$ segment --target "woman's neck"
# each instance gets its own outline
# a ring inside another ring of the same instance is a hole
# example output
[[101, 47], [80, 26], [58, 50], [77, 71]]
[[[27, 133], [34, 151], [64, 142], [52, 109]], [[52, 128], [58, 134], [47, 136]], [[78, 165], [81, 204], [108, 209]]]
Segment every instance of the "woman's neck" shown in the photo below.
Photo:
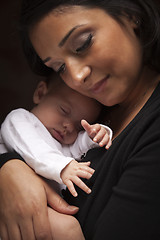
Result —
[[108, 122], [108, 124], [113, 130], [114, 135], [113, 138], [116, 138], [123, 130], [134, 118], [142, 108], [151, 96], [157, 85], [160, 80], [160, 75], [150, 70], [151, 71], [145, 71], [145, 73], [142, 80], [137, 86], [134, 90], [133, 94], [130, 94], [129, 98], [124, 102], [111, 108], [110, 109], [106, 115], [106, 125]]

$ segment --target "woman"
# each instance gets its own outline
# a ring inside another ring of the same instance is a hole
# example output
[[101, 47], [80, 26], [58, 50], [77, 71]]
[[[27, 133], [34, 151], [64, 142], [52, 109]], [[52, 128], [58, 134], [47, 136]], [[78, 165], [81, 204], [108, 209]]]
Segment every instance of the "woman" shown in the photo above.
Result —
[[[160, 235], [159, 225], [160, 219], [160, 158], [160, 130], [159, 126], [160, 114], [160, 87], [159, 83], [160, 77], [160, 30], [160, 14], [153, 2], [149, 0], [136, 0], [84, 1], [50, 1], [36, 0], [27, 2], [23, 5], [21, 22], [22, 26], [22, 35], [24, 50], [31, 66], [37, 73], [48, 74], [52, 69], [60, 74], [63, 79], [69, 86], [83, 94], [96, 99], [109, 108], [105, 115], [105, 119], [110, 125], [114, 133], [114, 140], [111, 148], [107, 151], [103, 149], [94, 149], [88, 152], [85, 161], [92, 160], [91, 166], [96, 170], [92, 177], [85, 182], [92, 188], [92, 193], [88, 196], [84, 195], [78, 188], [79, 197], [75, 199], [70, 197], [67, 192], [65, 197], [69, 203], [81, 207], [76, 216], [80, 223], [86, 239], [137, 239], [159, 239]], [[8, 231], [9, 239], [51, 239], [46, 208], [47, 203], [56, 210], [65, 213], [72, 214], [77, 211], [73, 208], [67, 210], [64, 205], [57, 207], [56, 201], [61, 201], [59, 197], [53, 193], [46, 183], [32, 172], [23, 162], [18, 160], [12, 161], [6, 161], [20, 156], [2, 155], [4, 164], [0, 172], [0, 207], [1, 235], [6, 236]], [[26, 179], [21, 182], [22, 176]]]

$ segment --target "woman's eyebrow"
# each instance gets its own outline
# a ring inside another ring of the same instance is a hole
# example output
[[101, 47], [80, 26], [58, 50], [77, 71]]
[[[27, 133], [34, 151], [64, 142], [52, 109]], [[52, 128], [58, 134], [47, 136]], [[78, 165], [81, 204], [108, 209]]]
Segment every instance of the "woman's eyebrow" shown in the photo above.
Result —
[[77, 25], [70, 30], [64, 37], [60, 42], [58, 45], [60, 47], [62, 47], [70, 36], [76, 29], [85, 25], [86, 24], [80, 24], [82, 25]]
[[47, 58], [43, 60], [42, 59], [43, 63], [49, 62], [47, 61], [51, 60], [51, 57], [47, 57]]
[[[82, 25], [77, 25], [70, 30], [64, 37], [60, 42], [58, 45], [60, 47], [62, 47], [70, 36], [76, 29], [81, 27], [85, 25], [86, 24], [80, 24]], [[47, 57], [47, 58], [43, 60], [42, 59], [43, 63], [45, 63], [51, 60], [51, 57]]]

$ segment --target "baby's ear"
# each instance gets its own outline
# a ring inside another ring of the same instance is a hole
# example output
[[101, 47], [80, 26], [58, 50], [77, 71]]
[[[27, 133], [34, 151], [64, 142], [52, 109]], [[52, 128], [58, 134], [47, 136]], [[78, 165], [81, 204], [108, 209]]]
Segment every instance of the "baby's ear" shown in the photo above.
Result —
[[47, 94], [48, 90], [48, 89], [47, 85], [45, 81], [40, 81], [37, 86], [35, 91], [33, 95], [33, 101], [35, 104], [39, 104], [44, 96]]

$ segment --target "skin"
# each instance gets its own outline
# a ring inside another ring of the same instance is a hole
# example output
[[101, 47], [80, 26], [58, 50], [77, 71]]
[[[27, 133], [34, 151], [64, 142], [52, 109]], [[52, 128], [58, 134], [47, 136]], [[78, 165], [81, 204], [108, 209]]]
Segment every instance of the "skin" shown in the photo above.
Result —
[[[87, 9], [77, 6], [64, 10], [63, 14], [53, 13], [44, 18], [30, 30], [30, 38], [35, 49], [42, 60], [44, 60], [45, 64], [57, 71], [64, 69], [60, 74], [63, 79], [69, 86], [86, 95], [96, 99], [107, 106], [113, 106], [118, 104], [119, 108], [114, 108], [109, 118], [113, 121], [116, 117], [116, 127], [113, 123], [114, 138], [120, 133], [139, 111], [151, 95], [158, 81], [158, 74], [143, 65], [143, 51], [139, 40], [135, 34], [136, 25], [135, 22], [124, 17], [122, 19], [124, 26], [121, 25], [103, 11], [99, 9]], [[5, 196], [5, 199], [12, 199], [12, 194], [4, 187], [12, 185], [19, 188], [19, 192], [25, 196], [22, 203], [26, 206], [26, 201], [30, 207], [27, 213], [28, 218], [24, 219], [23, 223], [18, 219], [22, 219], [22, 214], [16, 214], [14, 209], [19, 209], [18, 205], [22, 202], [17, 197], [15, 202], [8, 205], [0, 198], [1, 209], [5, 209], [9, 205], [13, 215], [9, 216], [8, 211], [5, 215], [1, 210], [1, 222], [4, 224], [1, 231], [5, 237], [7, 227], [9, 232], [13, 234], [16, 222], [16, 227], [20, 225], [23, 233], [27, 233], [30, 239], [51, 239], [45, 214], [43, 220], [43, 225], [35, 213], [35, 207], [31, 207], [31, 202], [39, 202], [39, 199], [49, 199], [49, 195], [46, 196], [42, 190], [40, 191], [42, 185], [38, 181], [37, 191], [34, 196], [33, 192], [29, 190], [29, 194], [23, 192], [23, 188], [28, 190], [28, 180], [32, 174], [23, 164], [23, 167], [15, 161], [14, 163], [7, 163], [2, 167], [0, 176], [1, 188], [1, 196]], [[16, 176], [15, 170], [18, 166], [23, 173], [28, 175], [26, 179], [21, 180], [21, 184], [18, 185], [15, 179], [10, 179], [11, 171]], [[75, 29], [64, 44], [63, 46], [59, 46], [59, 44], [67, 33], [74, 28]], [[82, 49], [85, 40], [89, 41], [92, 37], [92, 43], [85, 48]], [[39, 237], [41, 226], [46, 234], [44, 238]], [[30, 231], [30, 226], [36, 227], [35, 235]], [[53, 207], [54, 200], [54, 196], [51, 201]], [[39, 211], [43, 208], [36, 207]], [[47, 57], [51, 60], [46, 61]], [[40, 206], [44, 204], [41, 201]], [[11, 239], [20, 239], [20, 237]], [[74, 212], [70, 211], [71, 215]]]
[[[49, 220], [52, 221], [48, 217], [48, 212], [47, 203], [56, 211], [64, 214], [68, 214], [73, 215], [78, 211], [78, 208], [73, 206], [69, 206], [43, 179], [36, 175], [34, 171], [25, 164], [19, 160], [15, 160], [7, 163], [1, 168], [0, 180], [1, 184], [0, 189], [0, 196], [1, 194], [0, 203], [1, 208], [0, 215], [0, 235], [2, 239], [20, 240], [21, 239], [25, 240], [46, 239], [48, 240], [53, 239], [52, 234], [52, 229], [50, 226]], [[19, 171], [22, 174], [18, 174]], [[6, 199], [5, 196], [9, 196]], [[18, 183], [22, 183], [19, 185]], [[29, 198], [26, 196], [30, 196]]]
[[[59, 79], [54, 76], [48, 85], [45, 81], [41, 81], [38, 85], [34, 93], [33, 99], [35, 106], [31, 111], [43, 124], [48, 130], [53, 137], [62, 144], [68, 145], [73, 144], [76, 140], [80, 131], [85, 129], [88, 134], [93, 141], [97, 142], [101, 146], [106, 146], [106, 150], [111, 144], [111, 142], [107, 131], [99, 124], [94, 124], [90, 125], [89, 123], [95, 122], [99, 115], [102, 108], [101, 104], [94, 100], [77, 92], [70, 88]], [[92, 191], [88, 187], [81, 179], [82, 178], [90, 179], [95, 170], [89, 167], [90, 162], [84, 162], [80, 163], [74, 160], [73, 159], [61, 172], [61, 178], [63, 182], [68, 188], [72, 195], [76, 197], [77, 193], [75, 189], [74, 184], [78, 186], [84, 191], [89, 194]], [[87, 120], [82, 120], [84, 118]]]
[[[79, 93], [70, 88], [54, 75], [53, 78], [48, 84], [44, 81], [41, 81], [36, 88], [33, 98], [35, 105], [31, 111], [43, 124], [54, 138], [62, 144], [73, 144], [77, 138], [79, 132], [85, 128], [89, 135], [98, 140], [105, 145], [108, 141], [108, 135], [105, 129], [98, 124], [91, 125], [86, 121], [92, 122], [96, 120], [100, 113], [102, 106], [98, 102]], [[73, 239], [82, 240], [84, 237], [80, 226], [77, 220], [72, 216], [59, 212], [53, 208], [50, 207], [45, 213], [47, 218], [49, 218], [48, 224], [50, 227], [51, 235], [53, 239], [64, 239], [69, 240]], [[61, 172], [61, 177], [64, 184], [66, 184], [70, 191], [74, 196], [78, 196], [73, 183], [89, 194], [91, 191], [80, 178], [90, 178], [95, 170], [89, 167], [90, 162], [83, 163], [79, 163], [73, 159]], [[17, 240], [17, 233], [21, 237], [17, 228], [13, 229], [13, 230]], [[26, 232], [27, 228], [21, 235], [29, 236]], [[47, 206], [46, 198], [44, 198], [42, 202]], [[31, 234], [34, 235], [34, 229], [32, 226], [31, 230]], [[12, 233], [9, 232], [9, 237], [12, 238]], [[53, 191], [54, 196], [58, 195]], [[48, 185], [42, 181], [42, 184]], [[85, 116], [86, 120], [82, 120]], [[83, 124], [81, 126], [81, 119]], [[44, 216], [42, 215], [38, 217]]]
[[[152, 93], [158, 81], [159, 75], [143, 65], [143, 49], [139, 40], [135, 33], [137, 26], [135, 22], [125, 17], [121, 18], [123, 25], [119, 23], [101, 9], [89, 9], [79, 6], [74, 6], [69, 8], [65, 8], [62, 14], [54, 11], [31, 28], [30, 33], [30, 38], [33, 45], [40, 58], [43, 60], [46, 65], [52, 68], [59, 73], [67, 85], [85, 95], [95, 99], [107, 106], [113, 106], [117, 105], [120, 107], [114, 111], [111, 110], [108, 116], [112, 123], [111, 127], [114, 131], [114, 137], [116, 137], [129, 123], [135, 116], [145, 103]], [[70, 31], [72, 32], [65, 42], [64, 40]]]
[[[30, 37], [33, 45], [36, 51], [42, 60], [50, 58], [45, 64], [57, 71], [65, 64], [65, 70], [60, 72], [63, 79], [69, 86], [86, 95], [96, 99], [106, 106], [111, 106], [122, 103], [125, 104], [131, 97], [133, 88], [139, 81], [142, 73], [142, 51], [141, 46], [133, 30], [137, 27], [135, 23], [124, 19], [125, 27], [121, 26], [119, 23], [109, 16], [102, 10], [98, 9], [87, 9], [80, 7], [71, 7], [70, 10], [64, 10], [64, 14], [57, 14], [53, 13], [46, 17], [40, 22], [33, 27], [30, 33]], [[67, 40], [62, 46], [59, 46], [62, 40], [67, 33], [77, 26], [78, 26], [72, 33]], [[89, 37], [91, 33], [92, 38], [89, 44], [84, 49], [82, 47]], [[96, 86], [101, 83], [99, 82], [104, 79], [102, 86]], [[76, 50], [82, 48], [83, 49], [78, 51]], [[134, 61], [137, 65], [133, 65]]]
[[55, 85], [53, 79], [53, 83], [48, 88], [44, 81], [40, 82], [34, 94], [33, 100], [36, 105], [31, 111], [43, 124], [48, 130], [53, 137], [62, 144], [67, 144], [65, 145], [73, 144], [77, 138], [78, 134], [83, 128], [81, 124], [81, 120], [84, 119], [91, 124], [91, 123], [95, 122], [99, 115], [101, 110], [100, 104], [93, 99], [87, 97], [73, 90], [66, 85], [62, 83]]
[[[70, 240], [85, 240], [84, 236], [81, 229], [80, 225], [76, 218], [73, 217], [73, 216], [61, 214], [57, 212], [50, 208], [48, 208], [48, 212], [49, 218], [52, 223], [54, 222], [55, 223], [51, 225], [51, 229], [54, 237], [54, 239], [61, 240], [61, 239]], [[64, 230], [65, 227], [65, 232]], [[58, 232], [57, 230], [58, 228]]]

